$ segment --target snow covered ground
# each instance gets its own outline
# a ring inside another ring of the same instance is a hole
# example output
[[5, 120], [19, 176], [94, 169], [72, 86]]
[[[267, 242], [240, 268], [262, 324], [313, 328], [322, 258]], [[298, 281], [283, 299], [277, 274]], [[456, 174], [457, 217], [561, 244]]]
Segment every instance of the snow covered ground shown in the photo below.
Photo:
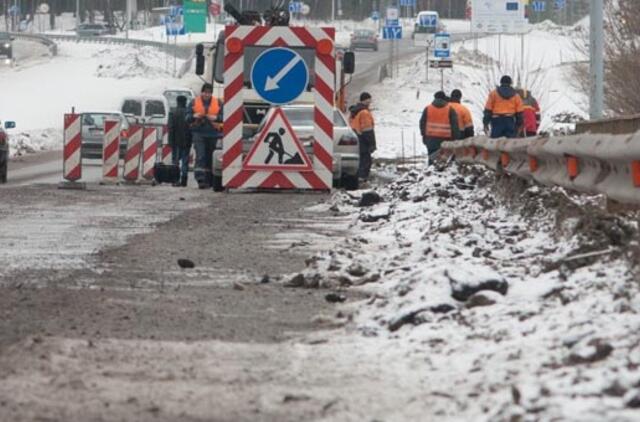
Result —
[[[464, 172], [453, 165], [441, 171], [419, 166], [403, 175], [378, 172], [378, 177], [387, 178], [376, 194], [368, 192], [363, 195], [338, 193], [327, 207], [338, 213], [356, 215], [349, 239], [338, 248], [309, 260], [307, 271], [287, 281], [294, 286], [358, 288], [370, 294], [369, 300], [341, 307], [339, 314], [360, 337], [361, 349], [377, 349], [381, 362], [404, 362], [404, 368], [396, 367], [398, 379], [407, 380], [402, 397], [395, 408], [376, 401], [373, 412], [380, 420], [411, 420], [417, 414], [424, 420], [457, 421], [636, 421], [640, 404], [640, 289], [629, 252], [638, 247], [638, 221], [605, 215], [596, 199], [573, 197], [558, 189], [545, 189], [507, 180], [497, 182], [493, 174], [480, 169]], [[377, 373], [377, 360], [358, 363], [357, 372]]]

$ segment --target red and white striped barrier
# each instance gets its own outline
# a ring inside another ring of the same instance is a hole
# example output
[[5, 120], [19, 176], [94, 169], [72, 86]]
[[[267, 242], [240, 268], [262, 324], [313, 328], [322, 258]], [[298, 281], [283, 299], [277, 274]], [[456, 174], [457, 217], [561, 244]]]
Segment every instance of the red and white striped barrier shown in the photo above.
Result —
[[[333, 128], [335, 63], [334, 50], [335, 29], [331, 28], [246, 26], [227, 26], [225, 30], [224, 89], [225, 106], [224, 118], [223, 158], [222, 171], [223, 185], [228, 188], [310, 189], [320, 190], [330, 190], [332, 185], [333, 153]], [[314, 114], [315, 124], [313, 148], [313, 162], [310, 169], [301, 170], [276, 168], [272, 169], [257, 169], [246, 162], [242, 146], [244, 68], [244, 49], [251, 46], [306, 47], [315, 50], [315, 69], [308, 69], [315, 74], [315, 83], [313, 87], [315, 106]]]
[[81, 115], [77, 114], [64, 114], [64, 136], [63, 159], [63, 177], [68, 181], [74, 182], [79, 180], [82, 175], [81, 140]]
[[142, 177], [147, 180], [152, 180], [154, 176], [154, 167], [157, 155], [157, 132], [155, 128], [151, 127], [145, 127], [143, 131], [142, 173]]
[[125, 155], [124, 171], [123, 178], [129, 182], [136, 182], [139, 177], [140, 158], [141, 154], [142, 140], [142, 134], [143, 130], [142, 126], [136, 126], [131, 126], [129, 130], [129, 135], [126, 154]]
[[109, 183], [117, 183], [118, 179], [118, 171], [120, 139], [120, 121], [116, 120], [105, 120], [104, 125], [103, 158], [103, 181]]

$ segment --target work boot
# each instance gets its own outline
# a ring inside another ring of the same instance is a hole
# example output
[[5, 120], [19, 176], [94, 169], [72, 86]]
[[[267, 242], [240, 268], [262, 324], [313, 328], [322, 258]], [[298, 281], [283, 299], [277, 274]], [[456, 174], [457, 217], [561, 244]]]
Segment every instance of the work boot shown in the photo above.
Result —
[[186, 176], [182, 176], [184, 177], [181, 177], [180, 186], [185, 187], [187, 186], [188, 178]]

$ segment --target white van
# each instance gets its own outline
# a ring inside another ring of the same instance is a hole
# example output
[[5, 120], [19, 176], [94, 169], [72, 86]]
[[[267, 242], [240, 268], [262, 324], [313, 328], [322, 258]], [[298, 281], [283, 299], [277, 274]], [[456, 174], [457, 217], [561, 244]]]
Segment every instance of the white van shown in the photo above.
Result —
[[411, 37], [415, 39], [417, 34], [434, 34], [441, 31], [440, 30], [442, 27], [440, 23], [439, 15], [437, 11], [420, 11], [415, 19], [414, 26], [414, 31]]
[[163, 96], [131, 96], [123, 99], [119, 110], [126, 116], [129, 123], [136, 124], [142, 124], [159, 126], [168, 124], [169, 105], [167, 99]]

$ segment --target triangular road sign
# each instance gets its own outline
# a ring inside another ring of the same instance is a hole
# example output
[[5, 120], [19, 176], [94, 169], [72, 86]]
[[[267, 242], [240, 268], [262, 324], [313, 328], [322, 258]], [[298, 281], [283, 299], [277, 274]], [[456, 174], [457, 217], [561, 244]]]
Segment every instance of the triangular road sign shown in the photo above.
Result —
[[270, 170], [293, 171], [312, 171], [312, 165], [311, 161], [306, 153], [302, 144], [296, 135], [282, 109], [278, 107], [270, 118], [257, 139], [252, 146], [243, 164], [244, 170]]

